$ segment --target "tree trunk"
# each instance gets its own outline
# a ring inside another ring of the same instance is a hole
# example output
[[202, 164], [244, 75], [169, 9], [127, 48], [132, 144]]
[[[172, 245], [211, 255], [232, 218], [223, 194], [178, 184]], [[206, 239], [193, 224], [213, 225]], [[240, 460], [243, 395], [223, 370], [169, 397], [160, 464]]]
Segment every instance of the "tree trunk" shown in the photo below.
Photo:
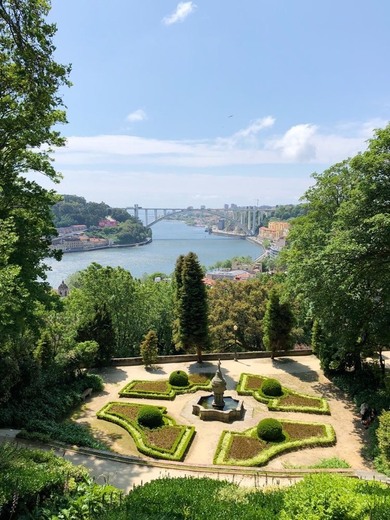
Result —
[[196, 350], [197, 357], [197, 361], [198, 363], [202, 363], [203, 362], [202, 355], [202, 351], [200, 347], [197, 347], [197, 352]]

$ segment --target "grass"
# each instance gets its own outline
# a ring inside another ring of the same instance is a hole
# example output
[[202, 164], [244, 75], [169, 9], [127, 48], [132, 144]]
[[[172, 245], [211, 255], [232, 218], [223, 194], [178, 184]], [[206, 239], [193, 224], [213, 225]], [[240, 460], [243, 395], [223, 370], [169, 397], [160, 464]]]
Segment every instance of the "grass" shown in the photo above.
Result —
[[321, 460], [315, 464], [307, 466], [300, 465], [296, 465], [285, 463], [284, 466], [287, 469], [346, 469], [351, 467], [346, 461], [337, 457], [333, 457], [329, 458], [325, 458]]
[[132, 403], [120, 403], [112, 402], [105, 405], [97, 414], [98, 418], [115, 423], [127, 430], [135, 442], [138, 450], [142, 453], [155, 458], [179, 461], [183, 460], [195, 434], [195, 428], [177, 424], [170, 416], [166, 415], [166, 407], [158, 407], [163, 413], [163, 424], [161, 427], [152, 429], [141, 426], [137, 420], [138, 411], [143, 405]]
[[177, 387], [172, 385], [166, 380], [148, 381], [150, 380], [134, 380], [128, 383], [119, 393], [119, 397], [139, 398], [173, 400], [176, 395], [195, 392], [199, 390], [211, 390], [211, 380], [214, 374], [206, 373], [202, 373], [198, 374], [189, 374], [189, 384], [184, 387]]
[[330, 414], [328, 402], [323, 398], [297, 393], [285, 387], [282, 387], [282, 395], [279, 397], [273, 397], [265, 395], [261, 389], [263, 383], [267, 378], [258, 375], [243, 373], [240, 377], [239, 383], [237, 387], [237, 393], [240, 395], [248, 395], [252, 396], [257, 400], [267, 405], [270, 410], [277, 411], [300, 412], [323, 414]]
[[280, 420], [283, 427], [283, 439], [278, 442], [267, 442], [258, 438], [256, 428], [251, 428], [243, 432], [239, 432], [224, 431], [221, 436], [214, 459], [214, 464], [253, 466], [260, 466], [266, 464], [271, 459], [284, 452], [302, 449], [311, 446], [322, 446], [333, 445], [336, 440], [336, 436], [332, 426], [318, 423], [309, 423], [284, 420]]

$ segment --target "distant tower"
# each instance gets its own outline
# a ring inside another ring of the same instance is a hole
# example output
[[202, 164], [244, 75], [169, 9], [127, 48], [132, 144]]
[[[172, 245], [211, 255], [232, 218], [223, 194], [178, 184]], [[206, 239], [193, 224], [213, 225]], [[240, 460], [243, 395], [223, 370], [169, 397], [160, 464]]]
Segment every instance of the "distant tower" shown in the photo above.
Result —
[[62, 280], [62, 282], [58, 288], [57, 291], [60, 297], [64, 297], [68, 296], [69, 292], [69, 288]]

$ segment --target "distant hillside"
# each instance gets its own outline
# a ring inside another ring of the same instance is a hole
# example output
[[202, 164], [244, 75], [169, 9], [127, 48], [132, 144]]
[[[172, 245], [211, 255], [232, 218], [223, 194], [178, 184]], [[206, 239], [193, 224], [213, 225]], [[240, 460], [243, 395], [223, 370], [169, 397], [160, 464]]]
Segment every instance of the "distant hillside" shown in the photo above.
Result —
[[133, 217], [125, 210], [118, 208], [112, 208], [104, 202], [99, 203], [93, 202], [87, 202], [85, 198], [74, 195], [62, 195], [63, 200], [54, 205], [52, 209], [54, 217], [54, 222], [56, 227], [65, 227], [77, 224], [84, 224], [88, 227], [97, 226], [101, 219], [109, 215], [119, 222], [124, 222], [129, 220], [137, 224], [137, 220]]

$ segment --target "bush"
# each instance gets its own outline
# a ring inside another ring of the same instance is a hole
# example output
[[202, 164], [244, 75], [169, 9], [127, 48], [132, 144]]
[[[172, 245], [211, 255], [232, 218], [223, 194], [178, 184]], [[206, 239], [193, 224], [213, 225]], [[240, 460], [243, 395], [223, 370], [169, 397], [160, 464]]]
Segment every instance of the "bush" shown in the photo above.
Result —
[[161, 426], [163, 422], [163, 415], [160, 409], [154, 406], [142, 406], [139, 411], [137, 416], [137, 420], [140, 425], [146, 427], [151, 428], [155, 428]]
[[264, 395], [269, 396], [275, 397], [280, 396], [283, 394], [281, 385], [278, 380], [274, 379], [267, 379], [262, 383], [261, 390]]
[[50, 420], [31, 419], [26, 424], [24, 429], [22, 429], [18, 437], [46, 442], [57, 441], [69, 444], [103, 450], [107, 450], [108, 446], [104, 443], [94, 438], [90, 429], [84, 425], [67, 421], [60, 423]]
[[369, 482], [332, 475], [310, 475], [300, 482], [288, 489], [284, 497], [284, 509], [278, 517], [282, 520], [294, 519], [298, 520], [331, 519], [355, 520], [368, 519], [383, 520], [388, 517], [389, 505], [388, 491], [385, 486], [374, 482]]
[[158, 337], [155, 331], [151, 330], [146, 334], [142, 343], [141, 342], [140, 350], [141, 356], [145, 367], [149, 367], [153, 365], [157, 362], [158, 356]]
[[379, 455], [376, 460], [376, 462], [381, 470], [388, 475], [390, 475], [390, 411], [383, 411], [379, 418], [379, 426], [376, 433], [378, 441]]
[[176, 371], [171, 373], [169, 378], [169, 382], [172, 386], [183, 387], [188, 386], [189, 382], [188, 375], [187, 373], [181, 370]]
[[269, 418], [264, 420], [260, 421], [257, 427], [257, 434], [259, 438], [268, 441], [278, 441], [283, 439], [282, 424], [276, 419]]

